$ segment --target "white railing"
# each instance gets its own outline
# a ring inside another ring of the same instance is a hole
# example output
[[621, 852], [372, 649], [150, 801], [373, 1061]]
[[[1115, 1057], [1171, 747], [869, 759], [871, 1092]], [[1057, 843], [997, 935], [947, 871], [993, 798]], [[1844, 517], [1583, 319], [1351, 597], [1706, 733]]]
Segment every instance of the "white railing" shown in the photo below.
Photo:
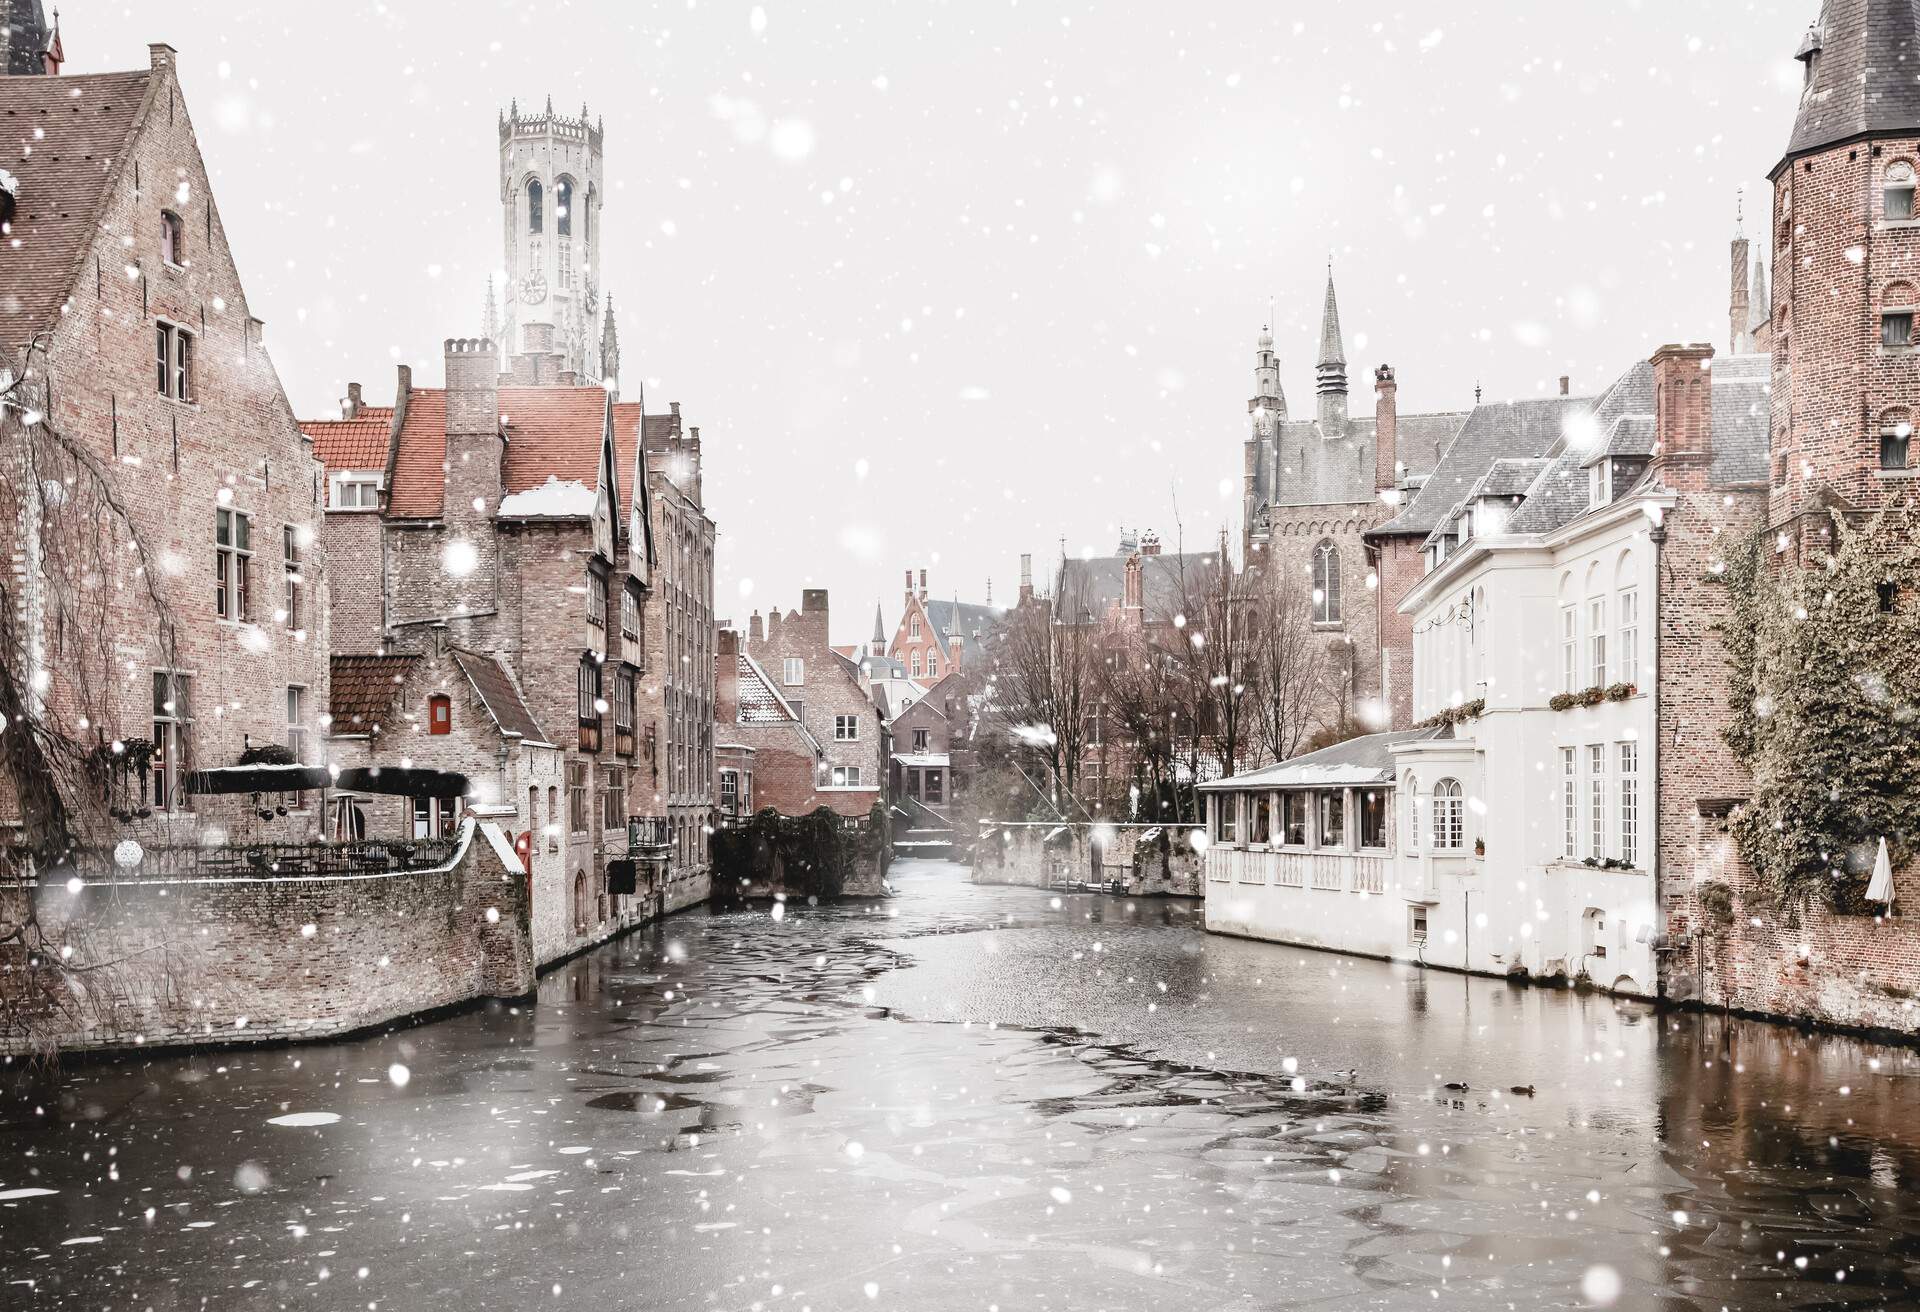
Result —
[[1307, 852], [1215, 846], [1208, 849], [1206, 856], [1206, 875], [1209, 882], [1262, 885], [1286, 888], [1311, 888], [1315, 890], [1384, 893], [1390, 856], [1332, 852]]

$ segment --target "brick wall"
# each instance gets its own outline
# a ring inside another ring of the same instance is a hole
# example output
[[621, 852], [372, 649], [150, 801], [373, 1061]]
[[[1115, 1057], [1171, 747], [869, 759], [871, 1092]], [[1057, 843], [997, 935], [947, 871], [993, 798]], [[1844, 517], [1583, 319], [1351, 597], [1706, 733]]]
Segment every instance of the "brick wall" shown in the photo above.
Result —
[[[757, 641], [749, 631], [744, 648], [766, 671], [786, 699], [798, 703], [804, 723], [824, 753], [820, 760], [807, 766], [812, 777], [803, 785], [793, 749], [769, 744], [756, 757], [757, 804], [775, 807], [787, 814], [801, 814], [824, 804], [845, 815], [863, 815], [884, 798], [888, 761], [885, 726], [861, 681], [831, 649], [828, 640], [828, 599], [825, 590], [806, 590], [801, 610], [787, 613]], [[859, 768], [862, 782], [858, 788], [836, 788], [829, 783], [834, 766]], [[804, 664], [804, 681], [796, 686], [783, 683], [785, 660], [797, 656]], [[837, 718], [851, 717], [857, 737], [850, 741], [835, 741]], [[750, 729], [758, 726], [729, 726], [729, 731]], [[748, 744], [760, 748], [763, 744], [747, 737]]]

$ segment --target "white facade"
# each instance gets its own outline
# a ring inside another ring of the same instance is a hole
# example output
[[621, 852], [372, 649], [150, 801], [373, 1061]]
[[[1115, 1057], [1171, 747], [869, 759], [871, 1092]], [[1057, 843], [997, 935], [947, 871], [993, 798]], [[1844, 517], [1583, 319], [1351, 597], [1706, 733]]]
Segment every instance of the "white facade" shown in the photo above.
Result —
[[[1376, 736], [1372, 756], [1388, 762], [1377, 786], [1391, 802], [1390, 844], [1384, 849], [1362, 847], [1348, 835], [1333, 849], [1296, 829], [1262, 841], [1249, 818], [1265, 791], [1316, 760], [1314, 756], [1212, 786], [1214, 824], [1208, 858], [1208, 929], [1487, 973], [1576, 978], [1626, 993], [1652, 995], [1657, 911], [1650, 867], [1654, 848], [1654, 530], [1665, 505], [1659, 494], [1643, 494], [1596, 506], [1552, 534], [1506, 535], [1466, 506], [1464, 520], [1483, 532], [1458, 534], [1401, 606], [1414, 620], [1415, 714], [1419, 719], [1484, 701], [1484, 709], [1446, 729]], [[1555, 711], [1550, 699], [1572, 693], [1577, 704]], [[1300, 805], [1280, 791], [1268, 805]]]

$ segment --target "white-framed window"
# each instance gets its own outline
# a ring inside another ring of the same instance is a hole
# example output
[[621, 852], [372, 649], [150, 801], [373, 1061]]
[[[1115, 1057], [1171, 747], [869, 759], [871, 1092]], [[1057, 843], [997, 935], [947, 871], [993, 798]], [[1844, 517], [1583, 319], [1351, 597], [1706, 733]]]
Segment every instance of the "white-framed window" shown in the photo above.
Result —
[[939, 675], [939, 660], [936, 653], [929, 651], [927, 655], [926, 675], [929, 680], [937, 679]]
[[283, 556], [283, 624], [290, 629], [302, 628], [304, 580], [298, 532], [294, 525], [284, 525], [282, 534]]
[[1236, 841], [1237, 823], [1240, 800], [1237, 793], [1215, 793], [1213, 801], [1214, 841], [1230, 845]]
[[1607, 846], [1607, 806], [1606, 749], [1604, 744], [1589, 745], [1589, 802], [1591, 857], [1597, 860], [1605, 858]]
[[916, 648], [910, 654], [910, 676], [914, 678], [921, 678], [922, 670], [921, 650]]
[[306, 688], [299, 685], [288, 685], [286, 689], [286, 712], [287, 720], [286, 745], [296, 763], [310, 764], [307, 754], [308, 747], [307, 706]]
[[857, 766], [834, 766], [831, 770], [831, 786], [836, 787], [860, 787], [862, 783], [862, 769]]
[[1907, 221], [1915, 218], [1915, 174], [1913, 166], [1901, 160], [1887, 166], [1883, 188], [1883, 217], [1889, 221]]
[[624, 637], [636, 640], [640, 634], [640, 600], [637, 591], [631, 586], [630, 581], [622, 586], [621, 599], [621, 630]]
[[730, 812], [737, 810], [740, 795], [739, 784], [739, 773], [731, 769], [723, 769], [718, 773], [719, 795], [719, 805], [722, 810]]
[[456, 799], [413, 797], [411, 801], [411, 836], [415, 839], [430, 839], [452, 837], [457, 824], [459, 803]]
[[378, 511], [381, 474], [371, 471], [337, 471], [330, 476], [328, 509], [342, 511]]
[[1637, 742], [1624, 740], [1618, 746], [1619, 790], [1619, 858], [1630, 866], [1638, 866], [1638, 860], [1638, 761]]
[[237, 621], [247, 620], [250, 610], [251, 521], [248, 514], [228, 508], [216, 508], [215, 548], [216, 554], [215, 587], [216, 614], [219, 618]]
[[1637, 682], [1639, 676], [1638, 623], [1638, 589], [1626, 589], [1620, 593], [1618, 600], [1619, 648], [1617, 655], [1619, 677], [1626, 682]]
[[805, 683], [805, 663], [803, 657], [785, 657], [783, 664], [783, 684], [787, 686], [798, 686]]
[[1420, 946], [1426, 943], [1428, 935], [1428, 907], [1416, 905], [1409, 908], [1409, 924], [1408, 941], [1411, 946]]
[[1589, 468], [1589, 507], [1597, 507], [1605, 504], [1608, 499], [1607, 472], [1607, 462], [1603, 460]]
[[1419, 782], [1417, 775], [1409, 774], [1405, 779], [1403, 791], [1406, 798], [1407, 806], [1405, 829], [1407, 852], [1412, 853], [1417, 852], [1419, 847], [1419, 836], [1422, 831], [1420, 821], [1421, 806], [1418, 794]]
[[1573, 747], [1562, 747], [1561, 752], [1563, 805], [1563, 858], [1575, 861], [1578, 857], [1578, 797], [1579, 793], [1576, 752]]
[[855, 715], [836, 715], [834, 723], [834, 741], [857, 741], [859, 734], [859, 717]]
[[1594, 598], [1589, 601], [1589, 660], [1590, 682], [1592, 686], [1605, 686], [1608, 681], [1608, 652], [1606, 618], [1606, 603], [1604, 598]]
[[1345, 799], [1343, 791], [1329, 790], [1320, 794], [1318, 845], [1323, 848], [1342, 848], [1346, 847], [1345, 826]]
[[1570, 605], [1562, 607], [1562, 637], [1563, 691], [1572, 692], [1579, 690], [1578, 629], [1578, 613], [1576, 607]]
[[1357, 794], [1359, 818], [1359, 846], [1364, 849], [1387, 849], [1390, 844], [1388, 829], [1388, 791], [1384, 788], [1373, 788]]
[[154, 752], [151, 769], [153, 780], [153, 802], [156, 809], [178, 809], [186, 805], [185, 778], [192, 768], [191, 727], [192, 723], [191, 676], [173, 671], [155, 671], [153, 675], [152, 715]]
[[590, 566], [587, 572], [586, 586], [587, 600], [587, 620], [590, 625], [597, 628], [604, 628], [606, 623], [607, 575], [598, 566]]
[[1455, 851], [1464, 847], [1464, 800], [1461, 786], [1456, 779], [1441, 779], [1435, 786], [1433, 805], [1433, 845], [1436, 850]]
[[174, 400], [189, 402], [195, 400], [194, 377], [194, 333], [172, 323], [160, 322], [156, 324], [156, 381], [159, 394]]
[[626, 823], [624, 777], [623, 768], [616, 766], [603, 766], [600, 772], [603, 786], [603, 806], [602, 825], [605, 830], [623, 829]]

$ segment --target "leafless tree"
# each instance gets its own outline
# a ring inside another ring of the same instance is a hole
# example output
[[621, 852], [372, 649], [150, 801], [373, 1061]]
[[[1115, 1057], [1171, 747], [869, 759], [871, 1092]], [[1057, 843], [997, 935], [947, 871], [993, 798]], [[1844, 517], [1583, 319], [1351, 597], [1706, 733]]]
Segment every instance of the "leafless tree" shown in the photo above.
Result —
[[[88, 855], [98, 859], [122, 821], [146, 805], [151, 743], [121, 731], [126, 641], [151, 648], [172, 669], [176, 635], [153, 558], [114, 466], [52, 421], [48, 403], [54, 391], [43, 338], [19, 356], [18, 373], [0, 372], [0, 530], [9, 564], [0, 574], [0, 816], [13, 830], [0, 851], [0, 1031], [24, 1033], [59, 1029], [94, 997], [112, 996], [121, 989], [86, 976], [127, 967], [104, 941], [78, 953], [62, 952], [48, 937], [33, 893]], [[111, 862], [88, 860], [88, 870], [111, 874]]]
[[1076, 797], [1087, 746], [1087, 722], [1095, 701], [1094, 652], [1097, 630], [1079, 589], [1063, 585], [1059, 596], [1022, 605], [1009, 614], [994, 653], [998, 729], [1042, 762], [1056, 792], [1055, 805], [1066, 809]]
[[1309, 599], [1303, 591], [1265, 573], [1255, 574], [1253, 605], [1248, 606], [1253, 628], [1248, 699], [1253, 738], [1261, 755], [1272, 761], [1284, 760], [1298, 753], [1310, 735], [1319, 730], [1327, 698], [1328, 658], [1325, 642], [1313, 631]]

